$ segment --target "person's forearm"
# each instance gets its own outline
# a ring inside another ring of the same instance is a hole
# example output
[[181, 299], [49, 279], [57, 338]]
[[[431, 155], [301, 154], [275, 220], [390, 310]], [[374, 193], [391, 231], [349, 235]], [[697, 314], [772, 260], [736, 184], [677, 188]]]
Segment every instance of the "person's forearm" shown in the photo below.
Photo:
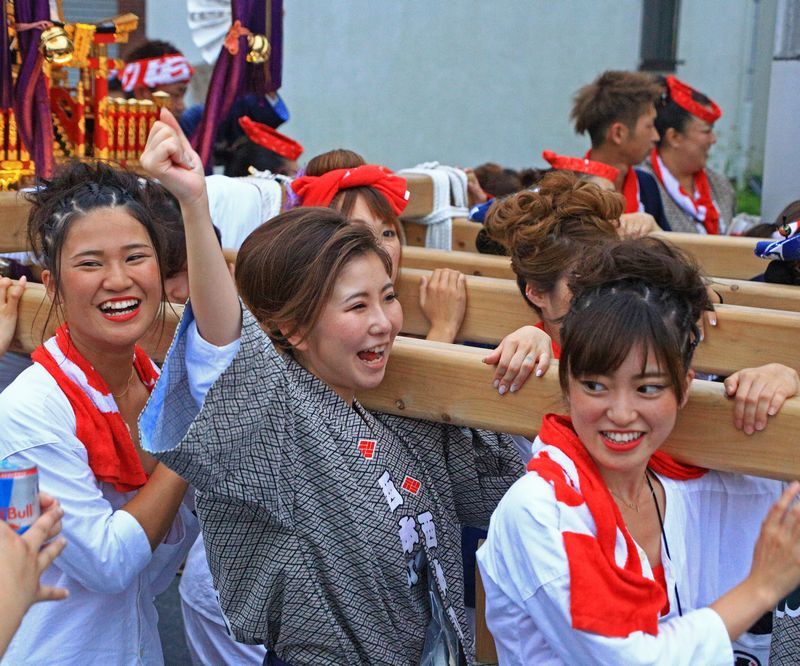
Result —
[[425, 339], [431, 341], [448, 343], [452, 343], [455, 341], [458, 330], [451, 325], [432, 324]]
[[223, 346], [239, 338], [241, 333], [241, 311], [235, 286], [211, 222], [207, 197], [203, 196], [200, 200], [188, 204], [182, 202], [181, 208], [185, 226], [190, 297], [199, 332], [206, 341], [217, 346]]
[[157, 548], [168, 532], [180, 507], [183, 498], [188, 487], [188, 483], [160, 462], [147, 483], [142, 487], [134, 498], [125, 505], [121, 509], [132, 515], [142, 527], [153, 551]]
[[709, 606], [721, 617], [726, 627], [731, 641], [735, 641], [739, 636], [750, 628], [757, 620], [774, 607], [777, 601], [772, 599], [765, 593], [752, 583], [750, 579], [746, 579]]
[[[12, 591], [7, 589], [4, 594], [0, 595], [0, 658], [1, 660], [15, 633], [19, 627], [23, 617], [27, 609], [18, 599], [13, 599], [13, 594], [8, 594]], [[7, 581], [4, 585], [8, 585], [9, 587], [13, 584]]]

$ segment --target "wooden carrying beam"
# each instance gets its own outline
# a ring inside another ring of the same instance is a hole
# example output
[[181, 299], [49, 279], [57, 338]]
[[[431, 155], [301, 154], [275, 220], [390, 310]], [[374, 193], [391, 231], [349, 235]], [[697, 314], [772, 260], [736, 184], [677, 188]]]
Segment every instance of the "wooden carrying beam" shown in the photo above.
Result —
[[[542, 378], [532, 378], [518, 393], [501, 396], [491, 386], [493, 370], [481, 362], [486, 350], [398, 337], [393, 349], [385, 378], [380, 387], [359, 395], [359, 399], [371, 410], [533, 437], [544, 413], [562, 410], [557, 374], [553, 369]], [[782, 479], [800, 478], [800, 456], [797, 451], [796, 435], [800, 427], [800, 399], [789, 399], [778, 416], [771, 418], [767, 430], [747, 437], [732, 426], [732, 403], [726, 398], [722, 384], [695, 380], [688, 404], [680, 413], [676, 428], [665, 449], [684, 461], [715, 469], [741, 472]], [[23, 294], [16, 337], [16, 349], [29, 353], [45, 337], [43, 328], [48, 306], [42, 286], [32, 285]], [[163, 360], [183, 306], [167, 309], [163, 330], [159, 324], [144, 346], [156, 360]]]
[[23, 196], [15, 192], [0, 192], [0, 252], [17, 252], [24, 251], [28, 248], [27, 237], [27, 222], [30, 205]]
[[[753, 252], [756, 242], [762, 239], [744, 237], [712, 236], [697, 234], [673, 232], [659, 232], [657, 235], [668, 240], [694, 257], [702, 267], [706, 274], [720, 277], [747, 280], [764, 272], [768, 262], [755, 256]], [[483, 225], [465, 220], [457, 219], [452, 222], [452, 244], [453, 250], [477, 253], [475, 239]], [[408, 244], [414, 246], [425, 246], [425, 227], [411, 223], [404, 224]]]
[[[508, 258], [460, 251], [445, 251], [412, 246], [407, 246], [403, 249], [402, 266], [408, 268], [431, 270], [438, 268], [450, 268], [471, 275], [516, 280]], [[800, 312], [800, 288], [795, 286], [771, 284], [733, 279], [711, 277], [713, 288], [721, 295], [725, 304], [737, 305]], [[766, 268], [766, 262], [762, 262], [762, 268]]]
[[[800, 313], [726, 305], [721, 305], [716, 308], [718, 326], [705, 326], [705, 340], [698, 346], [694, 360], [694, 368], [709, 373], [728, 375], [742, 368], [759, 366], [771, 362], [781, 363], [800, 370], [800, 359], [793, 346], [800, 333]], [[524, 302], [516, 284], [509, 280], [467, 276], [467, 305], [465, 318], [456, 340], [496, 344], [507, 334], [525, 325], [537, 323], [538, 318], [534, 310]], [[426, 271], [403, 268], [397, 286], [398, 295], [404, 311], [403, 333], [424, 336], [429, 328], [429, 323], [422, 312], [419, 302], [419, 284]]]

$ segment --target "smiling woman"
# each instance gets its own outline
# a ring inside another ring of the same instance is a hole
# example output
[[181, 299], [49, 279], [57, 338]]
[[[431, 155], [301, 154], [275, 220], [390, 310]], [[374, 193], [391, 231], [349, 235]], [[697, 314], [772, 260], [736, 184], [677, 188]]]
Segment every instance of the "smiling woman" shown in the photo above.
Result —
[[158, 370], [137, 343], [155, 324], [162, 305], [161, 236], [143, 195], [148, 181], [107, 166], [73, 163], [46, 186], [30, 195], [29, 237], [43, 268], [42, 277], [52, 304], [48, 317], [57, 312], [64, 324], [31, 355], [34, 361], [0, 396], [0, 460], [27, 467], [38, 466], [40, 487], [59, 499], [64, 509], [63, 532], [70, 545], [42, 578], [44, 583], [68, 589], [69, 597], [63, 604], [35, 606], [27, 615], [6, 656], [10, 663], [73, 663], [91, 658], [102, 663], [154, 663], [162, 660], [153, 597], [168, 585], [196, 534], [196, 520], [182, 503], [188, 484], [140, 448], [136, 421], [158, 376]]
[[[473, 655], [473, 640], [464, 609], [461, 524], [483, 525], [501, 496], [522, 471], [514, 446], [506, 436], [368, 412], [355, 399], [356, 392], [380, 384], [403, 316], [391, 280], [392, 263], [378, 238], [367, 225], [352, 224], [334, 209], [316, 207], [298, 208], [271, 219], [247, 237], [238, 254], [235, 276], [245, 308], [241, 307], [211, 227], [201, 163], [167, 111], [151, 132], [141, 164], [179, 198], [186, 226], [191, 299], [156, 388], [141, 419], [143, 445], [201, 491], [197, 505], [210, 566], [222, 608], [238, 641], [266, 645], [269, 664], [374, 663], [403, 665], [441, 656], [448, 664]], [[199, 369], [211, 363], [218, 371], [204, 383], [194, 380]]]
[[784, 493], [779, 482], [711, 471], [682, 465], [659, 450], [671, 433], [694, 375], [689, 366], [700, 334], [696, 323], [708, 300], [698, 270], [662, 241], [645, 239], [601, 245], [584, 255], [584, 269], [569, 280], [574, 299], [562, 325], [559, 378], [569, 415], [545, 415], [527, 475], [513, 485], [492, 516], [488, 539], [477, 555], [486, 592], [486, 617], [502, 664], [622, 663], [626, 664], [733, 663], [735, 650], [742, 649], [767, 663], [770, 636], [755, 623], [800, 582], [800, 505], [791, 506], [800, 488], [796, 482]]

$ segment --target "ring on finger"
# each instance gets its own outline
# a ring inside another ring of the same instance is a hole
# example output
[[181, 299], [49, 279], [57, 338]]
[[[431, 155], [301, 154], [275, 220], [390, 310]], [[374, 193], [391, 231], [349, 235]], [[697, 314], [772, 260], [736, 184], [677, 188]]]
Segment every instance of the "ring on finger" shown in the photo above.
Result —
[[527, 355], [524, 360], [526, 362], [528, 362], [532, 364], [535, 363], [536, 360], [534, 356], [528, 355]]

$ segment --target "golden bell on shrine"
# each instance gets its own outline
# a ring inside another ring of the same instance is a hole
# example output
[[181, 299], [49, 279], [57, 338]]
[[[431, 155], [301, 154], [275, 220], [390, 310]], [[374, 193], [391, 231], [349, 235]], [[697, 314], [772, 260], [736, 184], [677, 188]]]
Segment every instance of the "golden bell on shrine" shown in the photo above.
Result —
[[246, 56], [246, 61], [255, 64], [264, 64], [269, 58], [271, 46], [266, 36], [261, 34], [249, 34], [247, 37], [248, 46], [249, 50]]
[[49, 62], [57, 64], [65, 64], [71, 61], [74, 48], [73, 43], [62, 25], [54, 25], [42, 32], [40, 39], [40, 48], [46, 60]]

